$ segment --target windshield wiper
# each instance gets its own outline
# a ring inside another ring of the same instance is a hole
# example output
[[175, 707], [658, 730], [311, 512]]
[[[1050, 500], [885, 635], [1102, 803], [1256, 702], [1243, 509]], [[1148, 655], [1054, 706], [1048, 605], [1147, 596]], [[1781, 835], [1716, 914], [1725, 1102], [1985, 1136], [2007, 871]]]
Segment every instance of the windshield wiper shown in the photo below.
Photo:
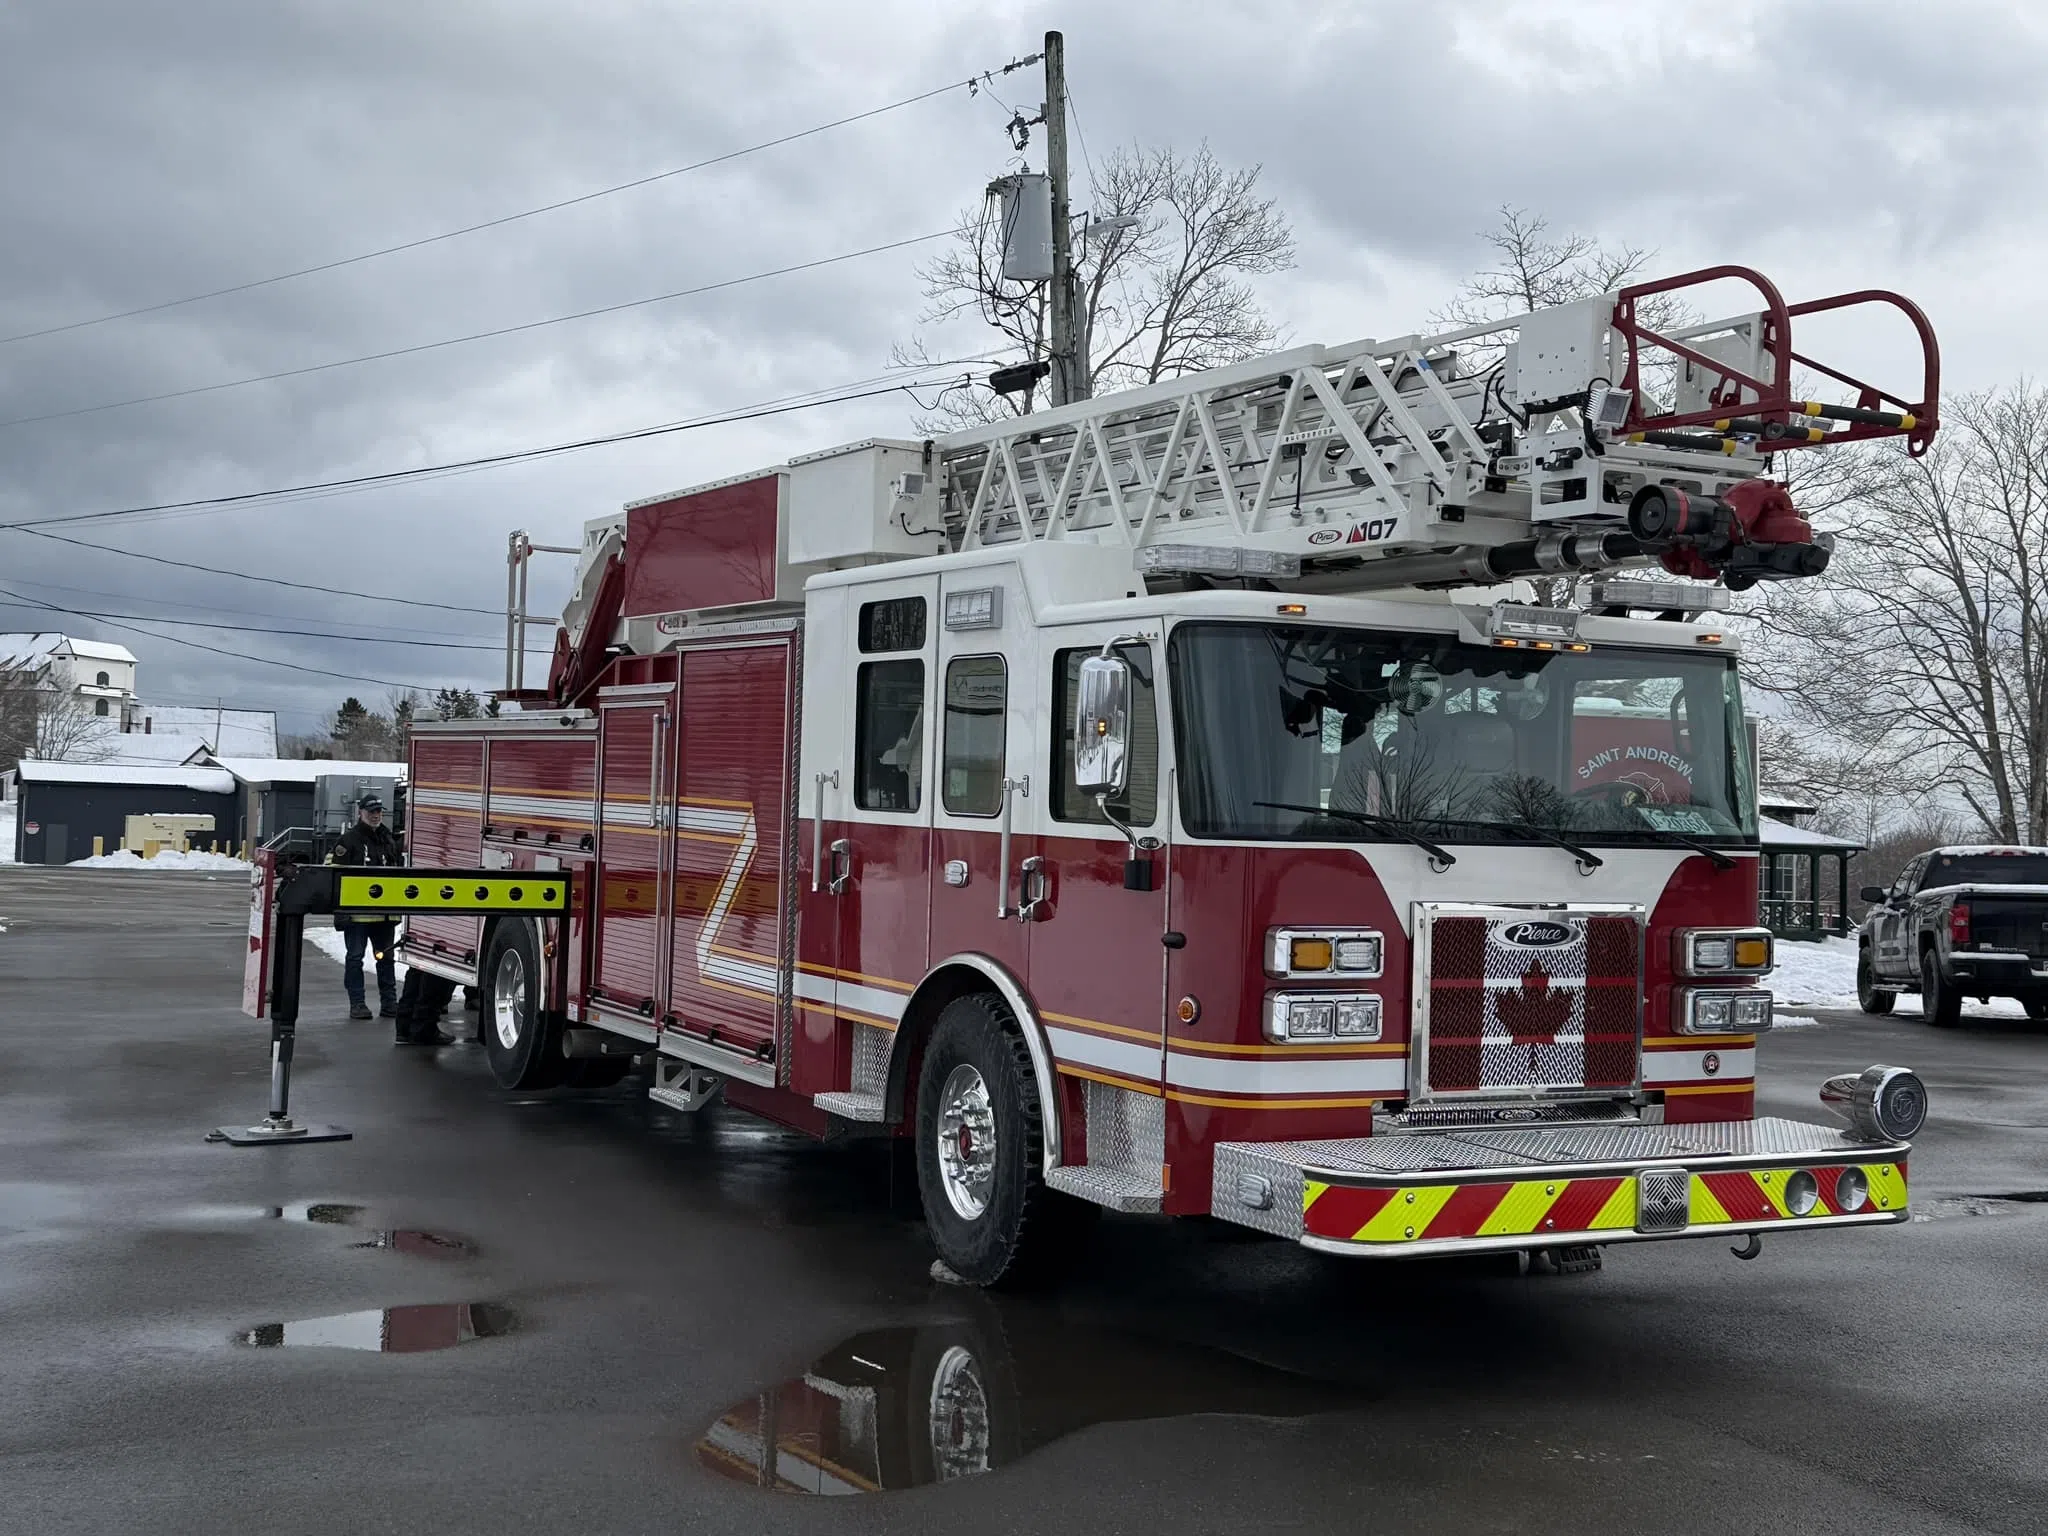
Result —
[[1452, 824], [1507, 832], [1532, 838], [1571, 853], [1587, 873], [1603, 866], [1605, 860], [1588, 849], [1567, 839], [1555, 832], [1527, 822], [1511, 822], [1452, 818]]
[[1375, 815], [1347, 810], [1289, 803], [1259, 801], [1253, 803], [1263, 808], [1285, 809], [1308, 814], [1353, 822], [1394, 836], [1426, 851], [1430, 856], [1433, 867], [1439, 872], [1458, 861], [1454, 855], [1397, 822]]
[[1662, 843], [1683, 846], [1708, 858], [1717, 869], [1727, 869], [1735, 867], [1735, 861], [1722, 851], [1684, 834], [1645, 823], [1628, 831], [1646, 833]]

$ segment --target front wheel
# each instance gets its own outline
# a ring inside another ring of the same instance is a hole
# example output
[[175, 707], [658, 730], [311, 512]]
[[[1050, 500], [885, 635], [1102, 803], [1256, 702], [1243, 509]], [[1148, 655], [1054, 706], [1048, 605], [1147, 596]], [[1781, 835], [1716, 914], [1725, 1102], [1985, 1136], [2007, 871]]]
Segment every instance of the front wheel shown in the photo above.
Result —
[[953, 1000], [940, 1014], [925, 1053], [918, 1089], [917, 1146], [919, 1185], [927, 1224], [942, 1262], [964, 1280], [974, 1285], [1022, 1287], [1052, 1280], [1074, 1256], [1098, 1208], [1046, 1188], [1042, 1178], [1043, 1119], [1027, 1047], [1007, 1008], [991, 994], [974, 994]]
[[1962, 997], [1942, 975], [1938, 957], [1934, 949], [1928, 948], [1921, 955], [1921, 1001], [1923, 1016], [1930, 1025], [1943, 1028], [1954, 1027], [1960, 1020]]
[[545, 1010], [545, 984], [539, 965], [539, 946], [531, 923], [520, 917], [499, 922], [488, 947], [480, 977], [482, 983], [480, 1013], [487, 1056], [497, 1081], [508, 1090], [527, 1091], [554, 1087], [564, 1078], [568, 1063], [561, 1053], [557, 1026]]
[[1859, 954], [1856, 975], [1856, 990], [1860, 1008], [1867, 1014], [1878, 1016], [1890, 1014], [1893, 1010], [1897, 995], [1894, 991], [1877, 986], [1870, 951], [1864, 948]]

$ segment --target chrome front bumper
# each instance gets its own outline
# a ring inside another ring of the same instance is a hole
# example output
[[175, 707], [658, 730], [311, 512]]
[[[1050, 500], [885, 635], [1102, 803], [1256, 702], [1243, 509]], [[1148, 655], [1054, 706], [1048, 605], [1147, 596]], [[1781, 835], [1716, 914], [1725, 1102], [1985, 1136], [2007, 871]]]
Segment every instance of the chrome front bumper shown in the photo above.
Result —
[[[1907, 1142], [1864, 1142], [1832, 1127], [1770, 1118], [1695, 1124], [1606, 1124], [1449, 1130], [1334, 1141], [1218, 1144], [1214, 1152], [1212, 1215], [1325, 1251], [1392, 1257], [1892, 1223], [1907, 1220]], [[1836, 1192], [1844, 1170], [1859, 1170], [1868, 1189], [1865, 1203], [1852, 1209]], [[1816, 1181], [1814, 1204], [1804, 1215], [1796, 1174], [1804, 1171]]]

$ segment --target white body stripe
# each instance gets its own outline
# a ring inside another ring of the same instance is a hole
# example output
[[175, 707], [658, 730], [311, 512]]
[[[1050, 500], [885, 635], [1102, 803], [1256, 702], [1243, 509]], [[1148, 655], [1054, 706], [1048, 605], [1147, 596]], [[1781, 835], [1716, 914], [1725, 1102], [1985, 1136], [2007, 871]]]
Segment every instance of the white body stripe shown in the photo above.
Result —
[[[1646, 1086], [1667, 1082], [1693, 1082], [1717, 1078], [1741, 1081], [1753, 1078], [1755, 1073], [1755, 1050], [1751, 1047], [1723, 1047], [1694, 1050], [1646, 1050], [1643, 1054], [1643, 1073]], [[1706, 1069], [1705, 1058], [1710, 1053], [1719, 1057], [1719, 1070], [1711, 1075]]]
[[1332, 1059], [1296, 1061], [1222, 1058], [1172, 1052], [1167, 1056], [1166, 1082], [1173, 1087], [1247, 1094], [1404, 1094], [1407, 1086], [1407, 1060], [1403, 1057]]
[[1135, 1041], [1114, 1039], [1047, 1024], [1046, 1031], [1056, 1062], [1093, 1067], [1156, 1084], [1160, 1074], [1160, 1047]]

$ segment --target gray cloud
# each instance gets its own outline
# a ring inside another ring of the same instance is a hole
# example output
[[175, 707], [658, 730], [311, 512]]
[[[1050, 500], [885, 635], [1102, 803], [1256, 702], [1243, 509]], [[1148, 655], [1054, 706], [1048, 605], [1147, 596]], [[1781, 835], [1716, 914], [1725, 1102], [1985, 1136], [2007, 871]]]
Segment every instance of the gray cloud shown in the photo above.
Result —
[[[925, 89], [1035, 49], [1046, 24], [1064, 22], [1086, 145], [1208, 139], [1226, 160], [1262, 162], [1313, 263], [1268, 291], [1298, 338], [1414, 328], [1426, 315], [1391, 308], [1426, 287], [1432, 304], [1482, 255], [1476, 235], [1502, 201], [1548, 210], [1556, 222], [1659, 248], [1671, 265], [1711, 259], [1784, 260], [1809, 288], [1844, 273], [1937, 279], [1929, 301], [1966, 316], [1976, 301], [1958, 253], [2022, 248], [2037, 235], [2043, 38], [2021, 7], [1952, 5], [1930, 29], [1925, 10], [1840, 4], [1717, 9], [1713, 25], [1642, 21], [1643, 7], [1265, 3], [962, 9], [951, 5], [459, 4], [78, 0], [0, 13], [0, 182], [8, 188], [9, 236], [0, 246], [0, 334], [61, 323], [400, 241], [709, 155]], [[146, 406], [0, 430], [0, 522], [383, 470], [672, 420], [874, 373], [917, 324], [913, 255], [899, 254], [471, 346]], [[995, 103], [957, 95], [617, 198], [288, 284], [0, 348], [0, 419], [295, 367], [638, 297], [938, 229], [1011, 159]], [[501, 590], [503, 536], [515, 524], [555, 538], [625, 500], [860, 434], [903, 431], [908, 403], [878, 402], [344, 497], [83, 528], [82, 536], [207, 564], [490, 607]], [[199, 614], [302, 613], [308, 627], [490, 638], [492, 620], [292, 594], [0, 534], [0, 582], [67, 605]], [[151, 693], [285, 707], [301, 727], [352, 686], [203, 655], [78, 623], [135, 645]], [[421, 683], [491, 680], [490, 655], [190, 632], [231, 649]], [[1004, 99], [1036, 109], [1035, 72], [998, 83]], [[64, 622], [0, 605], [0, 628]], [[958, 329], [932, 340], [980, 348], [986, 339]]]

